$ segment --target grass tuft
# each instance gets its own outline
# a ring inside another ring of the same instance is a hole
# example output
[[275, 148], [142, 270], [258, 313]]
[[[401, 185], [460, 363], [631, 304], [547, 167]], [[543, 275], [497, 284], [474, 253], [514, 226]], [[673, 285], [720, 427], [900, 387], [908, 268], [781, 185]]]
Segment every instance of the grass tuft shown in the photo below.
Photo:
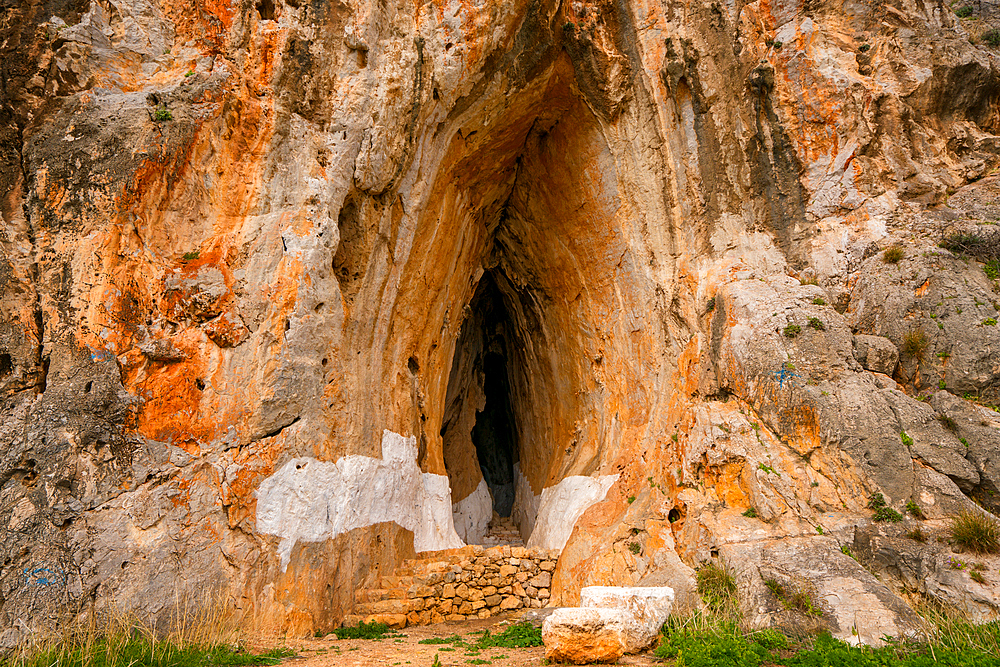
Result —
[[904, 258], [905, 252], [901, 245], [895, 244], [886, 249], [883, 253], [882, 258], [883, 262], [887, 264], [896, 264]]
[[929, 341], [925, 333], [919, 329], [913, 329], [904, 334], [901, 349], [903, 353], [918, 359], [922, 357], [929, 344]]
[[734, 614], [737, 606], [737, 590], [735, 581], [731, 574], [722, 566], [710, 562], [697, 571], [697, 590], [708, 607], [713, 613], [722, 614]]
[[952, 518], [948, 530], [953, 541], [963, 548], [978, 554], [1000, 553], [1000, 525], [995, 521], [986, 515], [970, 511], [965, 511]]

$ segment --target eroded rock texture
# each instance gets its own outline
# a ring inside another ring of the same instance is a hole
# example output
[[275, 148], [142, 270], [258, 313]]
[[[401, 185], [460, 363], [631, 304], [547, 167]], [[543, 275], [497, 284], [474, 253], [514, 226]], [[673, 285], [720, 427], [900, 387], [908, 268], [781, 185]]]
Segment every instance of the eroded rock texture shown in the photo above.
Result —
[[[996, 54], [943, 4], [909, 2], [463, 2], [63, 0], [11, 1], [0, 23], [4, 83], [0, 110], [2, 483], [2, 641], [79, 614], [116, 605], [168, 624], [175, 601], [219, 600], [232, 611], [294, 633], [328, 629], [352, 611], [353, 593], [414, 555], [414, 517], [430, 517], [442, 548], [481, 537], [494, 512], [511, 518], [527, 542], [563, 549], [551, 583], [554, 602], [573, 605], [583, 585], [669, 585], [690, 604], [692, 568], [728, 545], [826, 533], [851, 544], [874, 491], [899, 510], [912, 499], [935, 526], [960, 509], [998, 508], [998, 417], [961, 396], [1000, 401], [1000, 347], [995, 283], [978, 262], [935, 248], [942, 235], [994, 223], [1000, 87]], [[301, 523], [262, 521], [257, 491], [267, 479], [268, 498], [299, 498]], [[386, 507], [353, 512], [349, 499], [372, 496], [361, 481], [406, 479]], [[981, 614], [996, 615], [996, 596], [975, 595]], [[886, 264], [880, 251], [901, 242], [904, 260]], [[744, 553], [792, 554], [796, 549], [769, 547]], [[920, 351], [906, 345], [918, 329], [926, 340]], [[972, 594], [950, 585], [949, 600]], [[913, 397], [942, 389], [928, 404]]]

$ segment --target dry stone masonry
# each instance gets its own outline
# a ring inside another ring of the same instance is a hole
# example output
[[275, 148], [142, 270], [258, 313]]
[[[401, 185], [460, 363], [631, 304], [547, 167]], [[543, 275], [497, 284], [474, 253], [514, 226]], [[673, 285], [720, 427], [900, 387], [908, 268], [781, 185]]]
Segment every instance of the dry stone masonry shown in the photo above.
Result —
[[357, 590], [355, 597], [355, 613], [345, 618], [345, 624], [378, 621], [396, 627], [489, 617], [522, 609], [537, 609], [548, 605], [553, 572], [559, 555], [558, 551], [505, 545], [486, 548], [476, 545], [457, 549], [426, 553], [422, 559], [404, 561], [393, 575], [380, 578], [378, 588]]

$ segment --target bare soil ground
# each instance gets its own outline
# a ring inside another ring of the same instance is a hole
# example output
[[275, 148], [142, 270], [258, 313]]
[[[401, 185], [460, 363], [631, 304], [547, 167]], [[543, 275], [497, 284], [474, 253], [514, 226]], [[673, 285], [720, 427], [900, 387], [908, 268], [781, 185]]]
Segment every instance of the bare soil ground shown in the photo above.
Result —
[[[491, 648], [480, 651], [457, 647], [450, 644], [419, 644], [421, 640], [450, 637], [458, 633], [468, 644], [473, 644], [479, 637], [478, 633], [489, 628], [494, 633], [501, 632], [506, 618], [502, 616], [487, 619], [409, 627], [398, 633], [402, 636], [388, 637], [378, 640], [339, 640], [332, 634], [320, 639], [287, 640], [284, 645], [296, 651], [297, 656], [281, 664], [291, 667], [403, 667], [409, 665], [416, 667], [430, 667], [437, 655], [441, 667], [467, 667], [471, 665], [491, 665], [495, 667], [537, 667], [543, 664], [544, 648]], [[650, 666], [656, 664], [648, 653], [623, 657], [617, 664], [621, 665]]]

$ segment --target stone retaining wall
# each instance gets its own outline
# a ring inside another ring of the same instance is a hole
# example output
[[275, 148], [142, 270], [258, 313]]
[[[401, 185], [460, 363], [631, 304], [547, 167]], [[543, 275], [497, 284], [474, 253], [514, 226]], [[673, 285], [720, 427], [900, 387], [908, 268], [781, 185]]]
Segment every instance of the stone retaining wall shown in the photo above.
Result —
[[551, 576], [559, 555], [558, 550], [531, 549], [506, 545], [487, 548], [473, 544], [464, 548], [431, 553], [418, 560], [405, 562], [393, 576], [381, 577], [379, 588], [357, 590], [355, 596], [355, 614], [345, 618], [345, 625], [376, 621], [399, 627], [473, 618], [486, 618], [499, 613], [525, 608], [540, 608], [546, 605], [550, 597]]

